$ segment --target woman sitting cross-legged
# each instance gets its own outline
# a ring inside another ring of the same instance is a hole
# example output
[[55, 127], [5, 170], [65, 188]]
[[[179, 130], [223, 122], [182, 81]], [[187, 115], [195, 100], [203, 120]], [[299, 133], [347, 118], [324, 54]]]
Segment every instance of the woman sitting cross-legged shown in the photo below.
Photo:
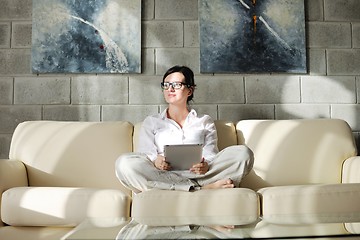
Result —
[[[210, 116], [197, 114], [195, 110], [190, 107], [189, 102], [193, 99], [195, 88], [194, 75], [192, 70], [185, 66], [174, 66], [165, 73], [161, 85], [164, 97], [169, 106], [162, 113], [146, 117], [142, 124], [139, 135], [138, 152], [122, 154], [116, 161], [116, 174], [119, 180], [128, 188], [137, 193], [154, 188], [173, 190], [193, 191], [203, 189], [233, 188], [238, 187], [242, 178], [248, 174], [252, 168], [254, 159], [252, 151], [247, 146], [237, 145], [228, 147], [219, 152], [217, 146], [217, 134], [214, 122]], [[202, 161], [192, 166], [189, 170], [179, 171], [172, 171], [171, 165], [167, 162], [164, 156], [164, 146], [170, 144], [203, 144], [203, 156]]]

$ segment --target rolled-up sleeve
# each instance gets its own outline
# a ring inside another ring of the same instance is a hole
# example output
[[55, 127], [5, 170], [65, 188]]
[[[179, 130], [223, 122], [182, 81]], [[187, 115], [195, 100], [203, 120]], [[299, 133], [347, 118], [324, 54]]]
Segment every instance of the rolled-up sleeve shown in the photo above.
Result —
[[208, 162], [211, 162], [212, 160], [218, 152], [217, 141], [217, 133], [214, 121], [208, 116], [204, 119], [204, 129], [205, 133], [204, 137], [203, 156]]

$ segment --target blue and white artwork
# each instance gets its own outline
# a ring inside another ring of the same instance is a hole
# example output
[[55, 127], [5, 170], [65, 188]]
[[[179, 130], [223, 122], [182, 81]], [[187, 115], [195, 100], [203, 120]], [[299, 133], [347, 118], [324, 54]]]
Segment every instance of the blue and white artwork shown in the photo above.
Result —
[[204, 73], [213, 73], [217, 72], [224, 73], [254, 73], [273, 72], [296, 73], [307, 73], [306, 57], [305, 17], [304, 10], [304, 0], [199, 0], [200, 48], [200, 71]]
[[32, 61], [32, 71], [36, 73], [141, 73], [141, 0], [33, 0]]

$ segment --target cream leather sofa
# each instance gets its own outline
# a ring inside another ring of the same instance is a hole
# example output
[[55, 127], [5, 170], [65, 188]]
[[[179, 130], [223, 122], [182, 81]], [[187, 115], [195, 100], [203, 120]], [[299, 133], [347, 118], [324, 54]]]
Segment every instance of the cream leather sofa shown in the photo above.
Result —
[[351, 131], [347, 123], [341, 120], [319, 119], [315, 120], [244, 120], [237, 123], [222, 121], [216, 121], [219, 139], [219, 149], [236, 144], [246, 144], [253, 150], [255, 157], [254, 169], [243, 181], [240, 188], [231, 189], [205, 190], [190, 192], [155, 190], [134, 194], [123, 187], [115, 177], [114, 162], [120, 154], [136, 150], [136, 141], [140, 124], [134, 125], [127, 122], [76, 122], [32, 121], [19, 124], [14, 133], [10, 150], [9, 159], [0, 160], [1, 225], [0, 230], [0, 239], [60, 239], [86, 218], [118, 218], [131, 216], [140, 223], [152, 223], [157, 225], [188, 224], [248, 224], [261, 220], [276, 223], [347, 222], [360, 222], [360, 161]]

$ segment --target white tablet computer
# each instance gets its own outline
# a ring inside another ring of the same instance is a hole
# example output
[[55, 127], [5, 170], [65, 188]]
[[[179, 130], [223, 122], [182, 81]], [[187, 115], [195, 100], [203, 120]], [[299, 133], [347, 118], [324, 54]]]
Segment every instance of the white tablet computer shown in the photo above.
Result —
[[201, 162], [202, 158], [202, 144], [183, 144], [179, 145], [165, 145], [164, 150], [165, 157], [167, 162], [169, 162], [172, 168], [172, 170], [189, 170], [194, 164], [199, 163]]

